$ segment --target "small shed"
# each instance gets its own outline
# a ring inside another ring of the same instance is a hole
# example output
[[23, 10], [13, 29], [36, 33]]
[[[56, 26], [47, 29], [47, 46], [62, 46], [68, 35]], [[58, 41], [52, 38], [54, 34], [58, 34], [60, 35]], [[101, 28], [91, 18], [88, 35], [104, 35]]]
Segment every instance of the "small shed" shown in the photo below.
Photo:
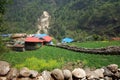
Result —
[[50, 35], [44, 34], [35, 34], [34, 37], [36, 37], [42, 40], [43, 40], [43, 44], [48, 44], [52, 41], [52, 37], [48, 36]]
[[40, 38], [34, 37], [27, 37], [25, 40], [25, 49], [28, 50], [32, 50], [37, 49], [43, 45], [43, 40], [38, 39]]
[[52, 37], [48, 36], [44, 36], [44, 37], [40, 39], [44, 40], [43, 43], [46, 44], [50, 44], [52, 40]]
[[24, 45], [18, 44], [12, 46], [12, 50], [19, 51], [25, 51]]
[[74, 41], [72, 38], [65, 37], [67, 38], [62, 39], [62, 43], [70, 43]]

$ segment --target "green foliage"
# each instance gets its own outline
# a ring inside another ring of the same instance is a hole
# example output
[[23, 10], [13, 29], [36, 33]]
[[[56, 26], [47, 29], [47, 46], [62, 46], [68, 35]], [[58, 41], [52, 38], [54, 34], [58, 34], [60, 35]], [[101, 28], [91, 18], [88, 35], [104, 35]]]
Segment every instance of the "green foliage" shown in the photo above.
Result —
[[3, 42], [3, 40], [1, 36], [1, 33], [5, 31], [6, 29], [5, 25], [4, 28], [2, 25], [4, 20], [3, 17], [4, 14], [6, 9], [5, 8], [9, 0], [0, 0], [0, 57], [2, 53], [7, 52], [8, 52], [8, 50], [5, 46]]
[[44, 59], [40, 59], [33, 57], [29, 58], [27, 58], [22, 64], [18, 64], [14, 66], [17, 68], [28, 67], [29, 69], [33, 69], [39, 71], [47, 70], [51, 70], [55, 68], [58, 68], [64, 63], [60, 62], [56, 61], [58, 60], [52, 60], [52, 59], [48, 61], [47, 61]]
[[11, 51], [5, 46], [5, 45], [3, 40], [0, 36], [0, 55], [1, 57], [3, 53]]
[[1, 26], [3, 22], [3, 16], [5, 12], [6, 8], [5, 10], [6, 3], [7, 5], [8, 0], [0, 0], [0, 35], [2, 31], [3, 33], [5, 29], [5, 28]]
[[75, 40], [80, 40], [90, 35], [94, 34], [104, 36], [102, 35], [113, 36], [120, 36], [120, 14], [119, 6], [120, 8], [120, 1], [118, 0], [76, 0], [13, 0], [13, 3], [9, 5], [8, 6], [7, 12], [5, 16], [4, 17], [6, 22], [4, 26], [8, 26], [10, 30], [7, 32], [11, 33], [22, 32], [33, 33], [37, 31], [37, 27], [36, 25], [38, 17], [40, 17], [41, 16], [43, 11], [45, 10], [49, 12], [52, 17], [51, 18], [50, 27], [51, 25], [50, 34], [52, 35], [57, 39], [59, 40], [64, 37], [67, 36], [72, 37], [77, 39]]

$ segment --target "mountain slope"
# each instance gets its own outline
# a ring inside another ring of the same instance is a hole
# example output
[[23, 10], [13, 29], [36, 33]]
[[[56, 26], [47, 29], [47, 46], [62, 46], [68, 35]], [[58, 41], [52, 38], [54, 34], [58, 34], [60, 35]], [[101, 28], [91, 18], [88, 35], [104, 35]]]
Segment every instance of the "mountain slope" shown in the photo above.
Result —
[[75, 39], [79, 40], [87, 36], [95, 34], [105, 36], [120, 36], [120, 9], [119, 11], [120, 5], [120, 0], [13, 0], [13, 3], [9, 5], [8, 6], [8, 10], [6, 13], [5, 18], [6, 24], [5, 22], [4, 26], [7, 26], [11, 29], [7, 32], [23, 32], [32, 33], [37, 31], [37, 27], [36, 25], [38, 17], [41, 15], [44, 10], [48, 11], [52, 17], [51, 20], [51, 24], [50, 34], [59, 39], [66, 36], [75, 38]]

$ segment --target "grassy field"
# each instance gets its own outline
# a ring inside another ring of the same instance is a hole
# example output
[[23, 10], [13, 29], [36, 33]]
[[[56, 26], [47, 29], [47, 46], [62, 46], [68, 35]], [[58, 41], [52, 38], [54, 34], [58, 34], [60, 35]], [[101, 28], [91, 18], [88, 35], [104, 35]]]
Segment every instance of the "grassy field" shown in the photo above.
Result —
[[87, 41], [89, 42], [79, 42], [81, 43], [74, 42], [69, 44], [69, 45], [74, 46], [88, 48], [98, 48], [112, 46], [120, 46], [120, 41], [93, 41], [95, 42], [91, 41]]
[[[92, 67], [98, 67], [96, 68], [108, 65], [114, 63], [119, 65], [120, 67], [120, 60], [119, 62], [120, 55], [97, 55], [93, 54], [81, 53], [70, 51], [63, 49], [47, 46], [44, 46], [40, 48], [40, 49], [32, 51], [19, 52], [15, 52], [5, 53], [1, 56], [0, 56], [1, 58], [0, 59], [3, 60], [7, 61], [12, 64], [13, 68], [14, 67], [20, 68], [25, 66], [31, 69], [34, 69], [39, 71], [46, 70], [44, 69], [50, 70], [54, 68], [60, 68], [60, 67], [68, 62], [74, 62], [79, 60], [83, 62], [85, 66]], [[107, 44], [109, 44], [109, 46], [115, 45], [116, 45], [120, 46], [120, 42], [118, 41], [114, 41], [112, 42], [94, 42], [78, 43], [79, 44], [75, 43], [70, 44], [72, 45], [76, 45], [81, 47], [82, 45], [82, 47], [95, 48], [108, 46]]]

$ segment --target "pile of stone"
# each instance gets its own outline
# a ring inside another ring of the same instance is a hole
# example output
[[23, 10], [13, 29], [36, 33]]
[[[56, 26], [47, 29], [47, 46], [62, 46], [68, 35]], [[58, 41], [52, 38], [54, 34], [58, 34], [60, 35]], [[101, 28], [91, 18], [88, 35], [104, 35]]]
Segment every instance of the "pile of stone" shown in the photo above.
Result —
[[97, 54], [113, 55], [120, 55], [120, 46], [110, 46], [103, 48], [84, 48], [80, 47], [82, 48], [79, 47], [66, 45], [52, 45], [50, 46], [57, 47], [69, 50], [77, 52], [80, 52], [89, 53], [94, 54], [92, 53]]
[[15, 68], [11, 68], [10, 64], [9, 63], [4, 61], [0, 61], [0, 80], [119, 80], [120, 78], [120, 68], [119, 70], [118, 65], [114, 64], [111, 64], [106, 67], [103, 67], [99, 69], [93, 70], [88, 69], [76, 68], [75, 69], [71, 71], [67, 69], [62, 70], [60, 69], [55, 69], [51, 71], [44, 71], [41, 73], [36, 72], [38, 71], [32, 70], [31, 70], [25, 67], [19, 70], [18, 70]]

